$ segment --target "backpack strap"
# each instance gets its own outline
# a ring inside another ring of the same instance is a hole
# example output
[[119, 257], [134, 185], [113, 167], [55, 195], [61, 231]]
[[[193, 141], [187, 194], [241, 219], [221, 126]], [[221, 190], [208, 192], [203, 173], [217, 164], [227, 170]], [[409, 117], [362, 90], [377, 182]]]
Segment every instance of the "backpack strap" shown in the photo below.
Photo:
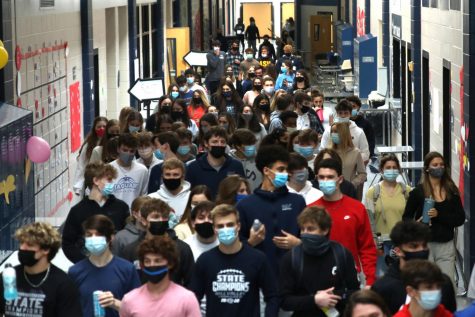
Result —
[[344, 294], [346, 294], [348, 289], [346, 281], [347, 274], [346, 271], [347, 256], [344, 247], [339, 243], [334, 241], [330, 241], [330, 243], [332, 251], [335, 261], [337, 269], [337, 273], [340, 274], [341, 280], [343, 287], [344, 290]]
[[303, 274], [303, 268], [304, 262], [303, 255], [303, 249], [301, 244], [291, 249], [291, 265], [292, 269], [296, 274], [297, 272], [297, 284], [300, 283], [301, 278]]

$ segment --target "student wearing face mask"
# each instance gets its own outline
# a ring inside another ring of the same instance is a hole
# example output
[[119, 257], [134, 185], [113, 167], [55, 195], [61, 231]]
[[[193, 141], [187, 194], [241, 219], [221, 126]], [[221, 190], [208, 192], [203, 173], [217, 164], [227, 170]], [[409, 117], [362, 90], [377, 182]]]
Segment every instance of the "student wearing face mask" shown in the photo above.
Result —
[[[289, 160], [289, 154], [287, 150], [277, 145], [260, 146], [256, 159], [256, 165], [263, 178], [261, 187], [256, 189], [253, 193], [239, 202], [236, 207], [239, 211], [241, 222], [241, 239], [250, 245], [264, 252], [272, 266], [273, 272], [277, 278], [278, 270], [278, 262], [286, 251], [300, 243], [298, 236], [298, 226], [296, 221], [298, 214], [307, 206], [302, 196], [289, 192], [286, 186], [288, 179], [287, 167]], [[259, 220], [262, 224], [257, 231], [252, 228], [255, 219]]]
[[198, 157], [195, 161], [190, 162], [187, 167], [186, 176], [186, 180], [190, 182], [191, 187], [201, 184], [207, 185], [211, 190], [213, 197], [216, 195], [220, 181], [229, 175], [236, 174], [245, 177], [245, 176], [242, 164], [225, 153], [228, 137], [226, 131], [221, 127], [212, 127], [204, 136], [204, 145], [207, 150], [207, 152]]
[[289, 134], [291, 134], [296, 131], [297, 131], [297, 123], [298, 115], [296, 112], [289, 110], [282, 112], [279, 117], [279, 118], [282, 123], [282, 128], [286, 129]]
[[218, 40], [213, 40], [212, 45], [213, 49], [206, 54], [207, 62], [207, 68], [208, 72], [207, 74], [206, 81], [207, 89], [210, 95], [214, 94], [217, 90], [221, 78], [224, 74], [224, 71], [226, 63], [226, 54], [219, 49], [221, 44]]
[[208, 187], [204, 185], [197, 185], [191, 189], [188, 201], [186, 205], [185, 211], [176, 227], [174, 227], [174, 232], [175, 230], [177, 236], [180, 240], [184, 240], [191, 236], [195, 231], [192, 223], [191, 216], [191, 212], [200, 202], [207, 201], [212, 201], [211, 193]]
[[52, 263], [61, 245], [61, 236], [57, 230], [47, 223], [35, 222], [24, 226], [16, 230], [15, 237], [19, 243], [18, 258], [20, 265], [15, 266], [17, 298], [12, 300], [4, 300], [4, 284], [0, 282], [0, 316], [31, 316], [54, 317], [60, 316], [77, 317], [83, 316], [79, 299], [79, 293], [76, 286], [66, 273]]
[[277, 58], [274, 45], [268, 40], [270, 39], [269, 35], [265, 34], [263, 37], [263, 40], [259, 47], [258, 53], [258, 57], [260, 58], [265, 57], [264, 54], [264, 48], [267, 49], [267, 56], [272, 62], [273, 64], [276, 59]]
[[211, 212], [211, 218], [213, 222], [214, 230], [217, 235], [219, 242], [218, 246], [204, 253], [198, 258], [192, 278], [191, 288], [200, 301], [206, 295], [206, 316], [212, 317], [217, 316], [244, 316], [257, 317], [261, 316], [259, 301], [259, 291], [262, 291], [266, 304], [264, 316], [269, 317], [278, 315], [279, 300], [277, 294], [277, 285], [268, 261], [263, 253], [240, 241], [239, 234], [241, 227], [239, 214], [234, 206], [223, 204], [214, 208]]
[[180, 258], [174, 241], [168, 237], [164, 236], [152, 237], [143, 241], [138, 248], [138, 256], [140, 263], [142, 278], [146, 283], [142, 286], [135, 289], [125, 295], [122, 301], [120, 312], [120, 317], [146, 317], [159, 315], [170, 317], [201, 317], [198, 301], [192, 292], [177, 284], [173, 280], [172, 275], [176, 270], [179, 265]]
[[426, 260], [415, 260], [408, 263], [402, 271], [402, 276], [407, 294], [410, 298], [410, 302], [402, 307], [393, 317], [449, 317], [454, 315], [441, 304], [441, 286], [443, 278], [442, 272], [438, 266]]
[[146, 167], [135, 160], [135, 153], [138, 147], [138, 142], [136, 136], [128, 133], [124, 133], [119, 136], [118, 151], [119, 158], [109, 164], [116, 169], [117, 175], [114, 179], [115, 186], [113, 192], [116, 197], [126, 202], [130, 206], [135, 198], [147, 193], [148, 183], [148, 171]]
[[311, 182], [309, 180], [309, 169], [307, 161], [304, 157], [299, 154], [295, 153], [291, 153], [288, 168], [289, 176], [288, 181], [286, 185], [290, 193], [295, 193], [300, 195], [304, 198], [307, 205], [313, 203], [322, 197], [323, 193], [319, 190], [313, 187]]
[[[378, 293], [385, 301], [392, 314], [395, 314], [407, 301], [406, 289], [400, 272], [411, 262], [417, 260], [427, 260], [429, 256], [428, 242], [431, 236], [430, 229], [427, 225], [412, 220], [410, 221], [400, 221], [391, 230], [390, 236], [393, 246], [393, 251], [397, 259], [393, 260], [384, 276], [380, 277], [372, 286], [372, 290]], [[456, 309], [455, 293], [453, 285], [450, 279], [446, 274], [442, 274], [441, 290], [442, 290], [441, 302], [449, 311], [454, 312]]]
[[351, 294], [359, 289], [355, 264], [350, 252], [336, 241], [330, 241], [329, 237], [332, 225], [332, 219], [323, 207], [306, 207], [298, 217], [298, 221], [302, 243], [285, 254], [280, 263], [279, 289], [282, 300], [281, 306], [284, 311], [294, 311], [293, 316], [297, 317], [310, 316], [325, 317], [343, 313], [347, 299]]
[[261, 93], [263, 89], [262, 78], [257, 77], [253, 79], [252, 84], [253, 82], [252, 90], [247, 91], [244, 95], [243, 100], [244, 105], [251, 106], [252, 106], [253, 103], [255, 98]]
[[294, 93], [299, 92], [304, 92], [308, 89], [310, 88], [310, 82], [309, 77], [307, 73], [304, 69], [298, 69], [295, 74], [295, 79], [293, 85], [292, 90]]
[[257, 152], [257, 141], [254, 134], [250, 131], [246, 129], [237, 129], [233, 134], [230, 139], [230, 143], [233, 148], [230, 152], [229, 155], [242, 163], [246, 177], [245, 177], [250, 185], [251, 191], [253, 191], [261, 185], [262, 181], [262, 175], [260, 171], [256, 167], [255, 159]]
[[160, 186], [162, 183], [162, 175], [163, 165], [165, 161], [172, 159], [177, 159], [177, 152], [180, 142], [176, 133], [172, 132], [164, 132], [157, 135], [153, 136], [152, 141], [154, 145], [155, 150], [154, 154], [161, 162], [149, 170], [148, 192], [149, 194], [154, 193], [159, 190]]
[[186, 79], [186, 86], [187, 84], [189, 90], [193, 92], [197, 91], [198, 90], [202, 92], [204, 96], [204, 98], [207, 102], [207, 92], [205, 88], [199, 84], [197, 83], [195, 71], [191, 68], [189, 68], [185, 70], [184, 75]]
[[254, 58], [254, 54], [255, 50], [253, 48], [249, 47], [245, 49], [245, 58], [240, 64], [240, 72], [242, 72], [244, 77], [248, 77], [248, 71], [249, 71], [251, 67], [256, 67], [260, 65], [258, 61]]
[[314, 170], [314, 163], [317, 156], [315, 153], [318, 148], [318, 133], [311, 129], [306, 129], [299, 131], [296, 137], [297, 143], [293, 145], [293, 150], [298, 153], [306, 159], [310, 174], [310, 178], [312, 179], [315, 177]]
[[239, 40], [234, 40], [231, 45], [231, 46], [230, 50], [226, 53], [227, 67], [232, 66], [232, 68], [233, 76], [237, 77], [239, 73], [241, 64], [244, 60], [244, 56], [240, 53], [239, 48]]
[[[424, 222], [430, 225], [432, 236], [429, 245], [431, 252], [429, 260], [434, 261], [441, 269], [446, 274], [453, 280], [455, 275], [455, 260], [454, 229], [465, 223], [465, 214], [459, 191], [452, 179], [450, 175], [450, 169], [445, 163], [444, 157], [439, 152], [429, 152], [424, 159], [424, 166], [421, 181], [409, 195], [403, 217], [404, 220], [411, 219]], [[422, 215], [426, 199], [432, 202], [432, 207], [427, 213], [428, 219]]]
[[294, 99], [295, 111], [298, 115], [297, 124], [297, 129], [301, 130], [309, 128], [315, 131], [320, 135], [322, 135], [324, 131], [323, 127], [315, 112], [312, 107], [311, 97], [307, 94], [303, 92], [296, 92], [293, 97]]
[[197, 149], [196, 145], [192, 143], [192, 138], [193, 138], [192, 134], [188, 129], [184, 128], [180, 128], [174, 131], [177, 135], [179, 140], [179, 145], [177, 149], [176, 155], [182, 162], [186, 163], [195, 159], [195, 154], [197, 153]]
[[133, 110], [128, 115], [126, 119], [126, 123], [123, 130], [120, 132], [125, 133], [137, 133], [142, 131], [143, 129], [143, 125], [144, 121], [142, 116], [139, 111]]
[[113, 181], [117, 176], [117, 172], [110, 164], [96, 163], [91, 163], [87, 165], [85, 172], [85, 186], [90, 190], [89, 195], [84, 197], [80, 202], [71, 208], [65, 221], [62, 238], [62, 248], [66, 256], [72, 263], [76, 263], [85, 258], [84, 247], [84, 235], [82, 227], [82, 223], [89, 217], [97, 214], [101, 214], [110, 218], [114, 224], [115, 230], [122, 230], [126, 224], [126, 220], [129, 215], [129, 208], [127, 204], [113, 195], [115, 184]]
[[178, 221], [180, 220], [184, 212], [190, 193], [190, 183], [184, 180], [185, 174], [185, 164], [175, 157], [164, 162], [161, 167], [162, 169], [162, 183], [159, 190], [149, 194], [150, 197], [160, 199], [170, 205], [170, 206], [174, 211]]
[[303, 63], [301, 59], [295, 55], [293, 53], [294, 48], [291, 44], [287, 44], [283, 46], [283, 54], [278, 60], [276, 64], [277, 69], [280, 69], [285, 62], [285, 61], [289, 61], [291, 63], [290, 66], [293, 70], [305, 69]]
[[211, 211], [216, 205], [215, 203], [208, 201], [204, 201], [197, 204], [192, 210], [190, 215], [192, 224], [194, 230], [194, 234], [184, 240], [190, 247], [193, 253], [195, 261], [199, 258], [201, 254], [217, 246], [219, 242], [216, 235], [214, 230], [213, 225], [211, 218]]
[[96, 291], [102, 292], [99, 296], [99, 303], [105, 310], [105, 317], [119, 316], [119, 312], [121, 305], [121, 300], [126, 293], [140, 286], [140, 281], [137, 272], [131, 263], [113, 255], [110, 249], [110, 245], [114, 234], [114, 226], [111, 220], [107, 217], [103, 215], [95, 215], [90, 217], [83, 223], [83, 227], [85, 240], [85, 247], [89, 254], [88, 258], [82, 260], [69, 268], [68, 274], [79, 289], [82, 309], [84, 316], [94, 316], [94, 306], [92, 293]]
[[134, 263], [136, 269], [140, 270], [139, 256], [138, 252], [140, 243], [145, 239], [153, 238], [159, 236], [166, 236], [174, 241], [178, 250], [180, 262], [171, 275], [171, 278], [175, 283], [186, 286], [189, 284], [194, 263], [192, 251], [188, 245], [177, 237], [175, 232], [172, 228], [178, 223], [177, 219], [171, 207], [166, 203], [159, 199], [152, 198], [143, 205], [140, 211], [140, 220], [143, 226], [146, 230], [137, 241], [131, 243], [125, 247], [119, 256]]
[[[260, 126], [264, 128], [265, 133], [267, 136], [267, 131], [269, 128], [271, 120], [270, 119], [271, 114], [270, 107], [270, 101], [269, 97], [265, 94], [261, 94], [255, 98], [252, 109], [251, 110], [258, 120]], [[262, 135], [260, 142], [265, 135]], [[238, 124], [239, 126], [239, 122], [238, 120]], [[244, 109], [243, 112], [244, 114]]]
[[391, 230], [402, 218], [411, 187], [397, 180], [401, 170], [398, 158], [394, 154], [382, 156], [380, 163], [380, 170], [382, 177], [382, 181], [375, 185], [370, 187], [366, 194], [365, 205], [369, 213], [372, 222], [373, 234], [379, 241], [376, 242], [383, 244], [379, 246], [384, 253], [378, 257], [377, 274], [379, 276], [383, 275], [387, 268], [385, 264], [385, 256], [389, 256], [393, 246], [389, 237]]
[[[238, 117], [237, 124], [237, 129], [247, 129], [251, 131], [254, 135], [256, 139], [256, 145], [258, 146], [263, 138], [268, 134], [264, 126], [259, 120], [258, 113], [260, 113], [259, 110], [255, 111], [256, 108], [249, 106], [245, 106], [241, 108], [241, 112]], [[258, 108], [260, 104], [260, 101], [267, 102], [263, 95], [258, 95], [262, 97], [256, 102], [255, 100], [254, 105]]]
[[292, 91], [293, 84], [295, 79], [295, 74], [293, 69], [292, 68], [292, 64], [290, 60], [285, 60], [280, 67], [276, 69], [280, 71], [280, 73], [276, 80], [275, 88], [276, 90], [281, 89], [291, 93]]
[[365, 208], [360, 202], [341, 193], [340, 186], [343, 180], [341, 165], [335, 159], [324, 159], [319, 164], [315, 171], [319, 184], [319, 189], [323, 192], [324, 196], [309, 206], [321, 206], [325, 208], [332, 218], [333, 224], [330, 239], [339, 242], [351, 252], [357, 266], [357, 270], [360, 274], [360, 281], [368, 286], [373, 284], [375, 280], [375, 275], [377, 255], [369, 218]]
[[137, 134], [138, 145], [138, 149], [137, 151], [140, 157], [137, 159], [137, 163], [144, 165], [150, 171], [153, 167], [161, 162], [154, 154], [155, 149], [152, 142], [153, 134], [150, 132], [146, 132], [144, 131]]

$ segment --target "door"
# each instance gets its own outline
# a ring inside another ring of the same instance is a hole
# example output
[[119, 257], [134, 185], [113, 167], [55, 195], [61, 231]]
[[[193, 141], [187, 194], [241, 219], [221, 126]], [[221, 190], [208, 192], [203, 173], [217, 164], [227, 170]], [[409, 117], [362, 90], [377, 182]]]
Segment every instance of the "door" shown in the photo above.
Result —
[[312, 50], [313, 56], [319, 54], [325, 54], [331, 51], [331, 31], [332, 25], [331, 21], [332, 19], [331, 15], [316, 15], [310, 17], [310, 28], [309, 33], [312, 45]]
[[429, 53], [423, 50], [422, 65], [422, 118], [423, 122], [422, 127], [423, 155], [427, 154], [430, 150], [430, 103], [429, 80], [430, 80], [429, 75]]
[[290, 3], [281, 3], [281, 19], [280, 23], [281, 27], [281, 33], [282, 31], [287, 19], [291, 17], [294, 18], [295, 6], [296, 5], [292, 2], [288, 2]]
[[258, 27], [260, 35], [262, 36], [265, 34], [273, 34], [274, 31], [273, 26], [273, 16], [272, 11], [273, 9], [271, 2], [266, 3], [242, 3], [242, 12], [243, 22], [246, 27], [250, 24], [249, 20], [252, 16], [255, 20], [256, 26]]
[[443, 103], [443, 116], [442, 120], [443, 126], [443, 154], [446, 166], [451, 166], [451, 157], [452, 149], [451, 151], [452, 142], [451, 135], [453, 120], [451, 113], [451, 97], [450, 93], [451, 79], [451, 63], [444, 59], [443, 62], [443, 97], [442, 95]]

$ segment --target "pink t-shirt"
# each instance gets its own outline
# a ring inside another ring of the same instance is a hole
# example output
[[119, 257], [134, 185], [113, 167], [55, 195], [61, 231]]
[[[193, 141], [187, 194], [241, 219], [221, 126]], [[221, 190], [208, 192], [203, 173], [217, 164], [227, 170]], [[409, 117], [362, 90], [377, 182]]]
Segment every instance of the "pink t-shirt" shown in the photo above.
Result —
[[129, 292], [123, 297], [121, 305], [120, 314], [121, 317], [147, 317], [151, 316], [158, 317], [201, 317], [199, 305], [194, 293], [177, 284], [170, 282], [170, 284], [164, 292], [158, 296], [150, 293], [146, 284]]

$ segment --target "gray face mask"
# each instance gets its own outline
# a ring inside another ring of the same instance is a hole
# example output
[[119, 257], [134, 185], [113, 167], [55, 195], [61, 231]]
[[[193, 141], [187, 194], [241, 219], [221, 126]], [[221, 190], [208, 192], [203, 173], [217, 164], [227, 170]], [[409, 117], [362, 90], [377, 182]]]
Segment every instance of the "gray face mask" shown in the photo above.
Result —
[[304, 170], [296, 172], [293, 172], [291, 178], [295, 183], [300, 184], [305, 184], [308, 179], [308, 175], [309, 173], [307, 169]]
[[442, 178], [445, 172], [445, 168], [444, 167], [441, 167], [437, 168], [430, 168], [428, 169], [428, 173], [433, 177], [438, 178]]
[[127, 165], [129, 165], [132, 161], [134, 157], [134, 154], [125, 153], [123, 152], [119, 152], [119, 157], [122, 162]]

